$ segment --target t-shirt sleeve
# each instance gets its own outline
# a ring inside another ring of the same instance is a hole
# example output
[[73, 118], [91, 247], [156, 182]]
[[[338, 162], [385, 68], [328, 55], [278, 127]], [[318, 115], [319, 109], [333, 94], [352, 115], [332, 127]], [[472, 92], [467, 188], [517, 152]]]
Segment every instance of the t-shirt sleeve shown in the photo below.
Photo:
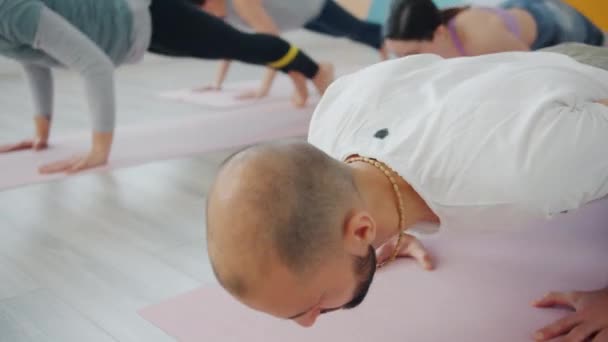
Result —
[[37, 0], [14, 1], [8, 0], [0, 0], [0, 37], [6, 41], [16, 45], [25, 45], [30, 46], [33, 44], [38, 28], [38, 22], [41, 11], [44, 6], [41, 1]]
[[523, 196], [530, 209], [549, 215], [578, 208], [586, 203], [608, 196], [608, 106], [588, 100], [574, 100], [557, 103], [545, 111], [531, 137], [526, 165], [520, 184]]

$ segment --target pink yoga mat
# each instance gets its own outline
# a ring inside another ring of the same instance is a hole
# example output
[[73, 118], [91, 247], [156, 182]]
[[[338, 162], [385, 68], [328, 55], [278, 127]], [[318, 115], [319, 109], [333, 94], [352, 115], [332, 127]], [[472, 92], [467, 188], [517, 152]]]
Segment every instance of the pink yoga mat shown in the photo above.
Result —
[[[161, 93], [160, 96], [164, 98], [211, 107], [220, 108], [237, 108], [255, 105], [290, 102], [293, 90], [290, 84], [283, 79], [280, 79], [274, 85], [269, 96], [257, 99], [240, 99], [236, 97], [242, 93], [259, 87], [259, 81], [245, 81], [226, 85], [221, 91], [211, 90], [201, 91], [199, 88], [183, 89]], [[318, 101], [319, 97], [315, 90], [309, 89], [310, 97], [308, 101], [309, 105], [313, 105]]]
[[[291, 101], [293, 90], [292, 82], [284, 75], [279, 75], [275, 80], [268, 96], [260, 99], [238, 99], [237, 96], [243, 92], [258, 89], [262, 80], [253, 80], [230, 83], [225, 84], [222, 90], [218, 91], [200, 91], [201, 87], [181, 89], [161, 93], [160, 96], [164, 98], [206, 106], [218, 108], [234, 108], [276, 103], [286, 103]], [[336, 75], [344, 75], [353, 72], [362, 68], [362, 66], [347, 66], [342, 66], [337, 70]], [[319, 97], [316, 91], [309, 82], [309, 99], [308, 104], [313, 105], [318, 101]]]
[[[248, 109], [234, 110], [211, 115], [204, 114], [157, 122], [117, 128], [114, 145], [109, 165], [88, 172], [96, 172], [141, 164], [147, 162], [192, 156], [211, 151], [246, 145], [268, 140], [306, 135], [310, 118], [314, 107], [310, 106], [303, 109], [295, 109], [288, 103], [266, 104], [254, 110]], [[0, 189], [4, 189], [32, 183], [47, 181], [66, 177], [65, 174], [46, 176], [38, 174], [37, 170], [40, 165], [61, 159], [69, 158], [75, 154], [86, 152], [90, 145], [90, 137], [88, 133], [54, 138], [50, 149], [42, 152], [27, 151], [14, 153], [0, 154]]]
[[432, 272], [423, 271], [410, 260], [400, 261], [379, 272], [366, 300], [359, 308], [324, 315], [311, 329], [302, 328], [291, 322], [277, 319], [247, 309], [216, 287], [206, 287], [142, 310], [142, 316], [182, 342], [287, 342], [334, 341], [338, 342], [403, 341], [428, 342], [447, 341], [470, 342], [474, 341], [511, 342], [528, 341], [535, 330], [563, 316], [564, 310], [545, 310], [533, 308], [528, 304], [550, 290], [594, 289], [608, 286], [608, 199], [591, 204], [575, 212], [564, 214], [541, 226], [527, 228], [525, 232], [473, 233], [446, 232], [425, 238], [425, 243], [439, 260], [438, 269]]

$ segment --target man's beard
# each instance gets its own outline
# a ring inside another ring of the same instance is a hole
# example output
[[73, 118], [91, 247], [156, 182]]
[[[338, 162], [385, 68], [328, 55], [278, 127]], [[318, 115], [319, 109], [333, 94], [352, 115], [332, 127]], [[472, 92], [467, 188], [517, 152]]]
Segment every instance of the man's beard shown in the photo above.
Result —
[[356, 277], [360, 281], [356, 288], [354, 298], [342, 308], [346, 309], [351, 309], [357, 307], [364, 300], [373, 281], [375, 273], [377, 269], [377, 260], [374, 248], [370, 244], [368, 255], [364, 257], [355, 257], [354, 268]]

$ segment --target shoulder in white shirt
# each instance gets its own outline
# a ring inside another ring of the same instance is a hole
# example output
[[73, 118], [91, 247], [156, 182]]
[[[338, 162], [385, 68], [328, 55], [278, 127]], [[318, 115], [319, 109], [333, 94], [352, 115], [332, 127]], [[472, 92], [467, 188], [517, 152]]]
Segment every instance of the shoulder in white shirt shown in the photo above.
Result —
[[432, 55], [419, 55], [378, 64], [339, 79], [328, 90], [314, 113], [309, 132], [309, 142], [341, 161], [350, 155], [357, 154], [378, 159], [388, 164], [410, 183], [440, 218], [442, 228], [457, 229], [509, 229], [529, 220], [542, 219], [577, 207], [608, 195], [608, 107], [594, 102], [608, 97], [608, 72], [581, 64], [566, 56], [550, 53], [530, 53], [512, 52], [468, 58], [445, 59]]

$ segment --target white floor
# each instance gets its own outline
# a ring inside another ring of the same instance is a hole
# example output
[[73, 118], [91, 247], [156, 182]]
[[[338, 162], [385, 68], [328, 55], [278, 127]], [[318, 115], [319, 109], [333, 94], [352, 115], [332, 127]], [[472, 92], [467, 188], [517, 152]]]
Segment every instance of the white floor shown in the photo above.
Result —
[[[138, 309], [213, 281], [206, 255], [204, 237], [204, 198], [219, 164], [230, 151], [219, 151], [192, 159], [160, 162], [112, 172], [73, 177], [63, 181], [29, 186], [0, 192], [0, 342], [42, 341], [47, 342], [145, 341], [147, 342], [174, 340], [138, 316]], [[212, 62], [177, 60], [148, 56], [142, 64], [122, 68], [116, 73], [118, 100], [118, 125], [124, 125], [198, 113], [205, 114], [206, 110], [193, 105], [162, 100], [155, 96], [159, 91], [204, 84], [212, 80], [216, 64]], [[0, 66], [0, 144], [29, 137], [32, 132], [30, 95], [15, 64], [2, 59]], [[56, 72], [56, 111], [53, 135], [89, 129], [87, 110], [79, 76], [68, 72]], [[286, 36], [319, 60], [329, 60], [335, 63], [374, 63], [378, 58], [373, 51], [341, 40], [329, 39], [301, 31]], [[241, 65], [230, 76], [231, 80], [254, 79], [262, 74], [261, 68]]]

